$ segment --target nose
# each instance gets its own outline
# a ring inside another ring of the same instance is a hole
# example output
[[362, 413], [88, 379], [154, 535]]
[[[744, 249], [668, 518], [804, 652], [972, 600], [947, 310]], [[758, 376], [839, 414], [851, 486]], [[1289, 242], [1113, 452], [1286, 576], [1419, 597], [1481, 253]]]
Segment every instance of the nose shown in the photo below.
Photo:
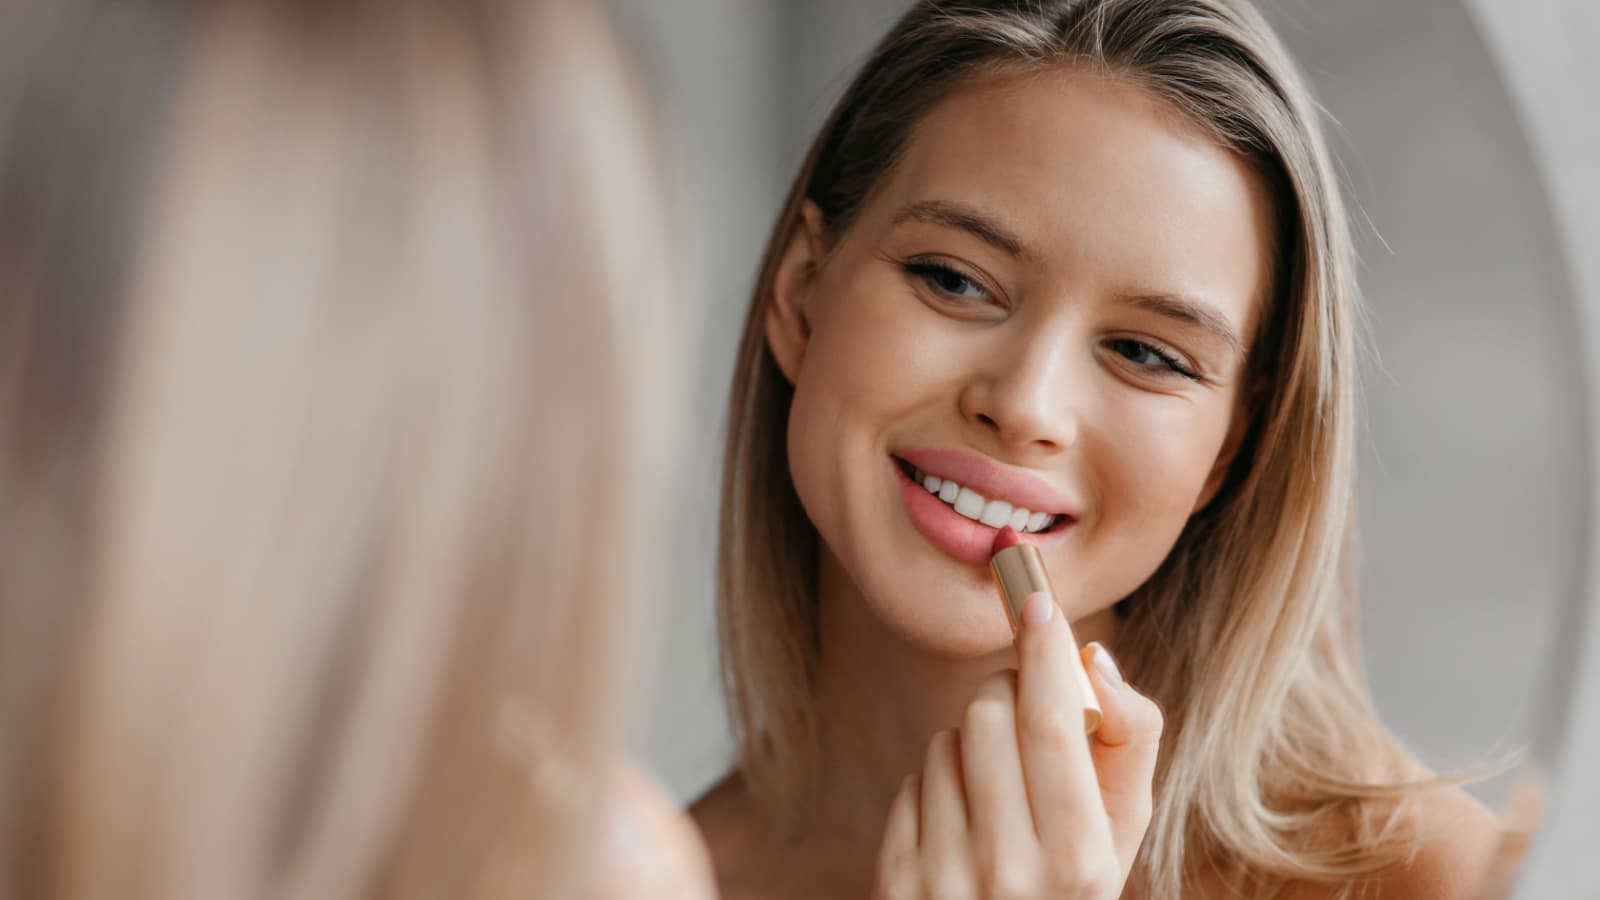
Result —
[[1031, 328], [997, 342], [963, 388], [959, 403], [964, 417], [989, 433], [1008, 449], [1056, 452], [1069, 448], [1077, 439], [1079, 424], [1077, 406], [1087, 373], [1073, 373], [1073, 356], [1068, 352], [1072, 338], [1064, 329]]

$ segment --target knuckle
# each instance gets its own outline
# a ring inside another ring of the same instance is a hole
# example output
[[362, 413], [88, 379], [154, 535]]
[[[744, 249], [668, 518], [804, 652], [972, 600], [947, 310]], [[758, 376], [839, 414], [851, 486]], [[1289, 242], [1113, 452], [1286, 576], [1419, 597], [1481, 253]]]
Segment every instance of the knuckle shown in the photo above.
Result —
[[1011, 864], [993, 869], [987, 875], [986, 882], [988, 889], [987, 896], [993, 900], [1029, 900], [1039, 895], [1041, 880], [1037, 867], [1024, 864]]
[[1081, 715], [1068, 716], [1063, 709], [1056, 708], [1032, 709], [1018, 718], [1018, 731], [1023, 739], [1056, 751], [1065, 750], [1073, 740], [1083, 740], [1083, 729]]
[[874, 896], [880, 900], [916, 900], [920, 895], [920, 881], [916, 854], [909, 848], [901, 848], [886, 854], [880, 861], [877, 879], [877, 889]]
[[973, 731], [987, 733], [1002, 731], [1011, 727], [1012, 709], [1009, 699], [1003, 700], [994, 696], [980, 693], [967, 707], [963, 720], [963, 731]]
[[949, 862], [939, 862], [934, 864], [927, 874], [927, 896], [932, 900], [976, 900], [976, 889], [970, 874], [962, 866]]
[[922, 895], [918, 881], [914, 876], [906, 873], [897, 873], [881, 880], [876, 896], [880, 900], [922, 900]]
[[1153, 739], [1158, 740], [1164, 732], [1166, 723], [1166, 716], [1160, 705], [1153, 699], [1140, 695], [1140, 705], [1143, 710], [1143, 718], [1147, 728]]
[[917, 867], [917, 856], [913, 847], [899, 847], [887, 854], [883, 861], [882, 872], [887, 880], [902, 882], [914, 880]]
[[1057, 894], [1077, 896], [1110, 896], [1116, 891], [1117, 873], [1109, 869], [1103, 861], [1070, 855], [1048, 870], [1046, 881], [1050, 891]]
[[1013, 669], [1005, 669], [987, 677], [980, 683], [976, 696], [980, 697], [991, 696], [1004, 701], [1009, 704], [1017, 694], [1018, 680], [1018, 672]]
[[1085, 874], [1080, 891], [1085, 894], [1097, 897], [1109, 897], [1117, 894], [1119, 880], [1115, 872], [1102, 867]]

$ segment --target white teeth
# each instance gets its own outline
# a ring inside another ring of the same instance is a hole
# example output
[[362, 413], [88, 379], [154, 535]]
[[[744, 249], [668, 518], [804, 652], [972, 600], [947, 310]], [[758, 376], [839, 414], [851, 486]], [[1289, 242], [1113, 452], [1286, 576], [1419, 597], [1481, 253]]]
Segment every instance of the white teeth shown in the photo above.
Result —
[[989, 500], [980, 494], [953, 481], [925, 473], [914, 466], [911, 471], [911, 479], [946, 503], [952, 505], [959, 514], [993, 528], [1010, 527], [1020, 531], [1034, 533], [1046, 530], [1054, 524], [1056, 517], [1045, 512], [1033, 512], [1001, 500]]
[[985, 507], [985, 501], [983, 497], [970, 489], [961, 487], [957, 496], [954, 507], [958, 513], [971, 519], [980, 519]]
[[990, 500], [984, 507], [979, 519], [981, 523], [994, 528], [1004, 527], [1009, 521], [1014, 508], [1008, 502], [1001, 500]]

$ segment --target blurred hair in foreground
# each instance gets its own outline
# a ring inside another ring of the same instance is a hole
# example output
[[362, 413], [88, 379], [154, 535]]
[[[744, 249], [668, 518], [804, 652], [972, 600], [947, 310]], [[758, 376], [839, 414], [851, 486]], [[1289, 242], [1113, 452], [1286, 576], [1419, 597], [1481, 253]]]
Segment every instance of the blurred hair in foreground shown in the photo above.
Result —
[[654, 180], [643, 154], [642, 109], [614, 34], [591, 5], [563, 0], [338, 2], [45, 1], [0, 4], [0, 898], [568, 897], [593, 844], [600, 770], [619, 738], [637, 567], [598, 556], [601, 545], [636, 547], [646, 478], [647, 338], [658, 285]]

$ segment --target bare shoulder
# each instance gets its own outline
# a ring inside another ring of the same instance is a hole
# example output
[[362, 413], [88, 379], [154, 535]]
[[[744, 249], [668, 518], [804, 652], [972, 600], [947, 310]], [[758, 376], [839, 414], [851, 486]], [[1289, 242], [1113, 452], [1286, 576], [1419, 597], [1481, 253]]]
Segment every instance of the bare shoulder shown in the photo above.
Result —
[[722, 778], [691, 804], [689, 813], [703, 834], [714, 855], [720, 849], [737, 849], [737, 845], [749, 836], [753, 807], [741, 776], [735, 771]]
[[1421, 836], [1421, 845], [1411, 858], [1381, 874], [1378, 896], [1446, 900], [1478, 896], [1506, 835], [1502, 822], [1495, 814], [1465, 791], [1452, 787], [1429, 792], [1419, 797], [1415, 813]]
[[702, 834], [710, 853], [720, 896], [725, 900], [772, 900], [771, 895], [761, 889], [759, 875], [767, 831], [738, 772], [733, 772], [724, 777], [691, 805], [689, 812]]
[[[1461, 788], [1449, 787], [1432, 790], [1417, 796], [1408, 813], [1420, 836], [1417, 849], [1404, 860], [1378, 872], [1361, 897], [1416, 900], [1458, 900], [1480, 897], [1507, 835], [1501, 819]], [[1338, 886], [1307, 885], [1288, 894], [1294, 900], [1327, 900], [1339, 894]]]

